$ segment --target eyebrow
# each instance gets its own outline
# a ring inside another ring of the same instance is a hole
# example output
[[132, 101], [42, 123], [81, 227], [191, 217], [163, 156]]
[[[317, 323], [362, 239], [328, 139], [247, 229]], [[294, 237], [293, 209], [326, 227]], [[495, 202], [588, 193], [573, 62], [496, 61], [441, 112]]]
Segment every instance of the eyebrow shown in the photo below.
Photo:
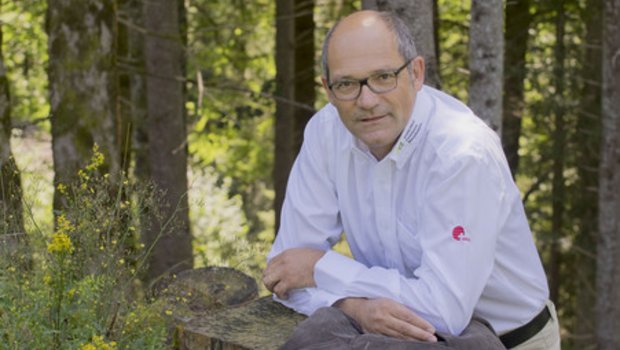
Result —
[[367, 75], [361, 78], [357, 78], [351, 75], [346, 75], [339, 77], [334, 77], [333, 81], [352, 80], [361, 80], [374, 75], [388, 72], [392, 72], [399, 68], [383, 68], [381, 69], [377, 69], [372, 71]]

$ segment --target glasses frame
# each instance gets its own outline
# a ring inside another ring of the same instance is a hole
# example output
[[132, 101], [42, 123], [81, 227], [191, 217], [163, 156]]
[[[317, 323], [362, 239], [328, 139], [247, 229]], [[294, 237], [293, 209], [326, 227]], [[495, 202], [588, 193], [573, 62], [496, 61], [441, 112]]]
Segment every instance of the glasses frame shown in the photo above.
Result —
[[[340, 81], [331, 82], [327, 85], [329, 89], [333, 94], [336, 99], [343, 101], [349, 101], [356, 100], [360, 96], [363, 86], [367, 86], [373, 93], [378, 94], [382, 94], [387, 93], [394, 90], [398, 87], [398, 77], [401, 71], [409, 65], [415, 58], [412, 58], [405, 61], [403, 65], [396, 69], [383, 71], [369, 76], [363, 79], [344, 79]], [[394, 74], [395, 80], [396, 78], [394, 87], [388, 90], [382, 91], [375, 91], [372, 86], [368, 84], [368, 81], [374, 77], [387, 73]], [[348, 98], [339, 98], [332, 88], [336, 84], [343, 81], [348, 81], [354, 83], [358, 83], [359, 85], [358, 91], [354, 97]]]

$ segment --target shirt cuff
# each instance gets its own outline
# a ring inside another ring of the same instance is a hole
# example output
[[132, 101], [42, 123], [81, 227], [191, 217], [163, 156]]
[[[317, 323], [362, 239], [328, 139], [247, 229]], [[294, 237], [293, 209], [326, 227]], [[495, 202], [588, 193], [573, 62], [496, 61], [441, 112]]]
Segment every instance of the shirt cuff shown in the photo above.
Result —
[[345, 296], [335, 295], [326, 291], [315, 288], [307, 288], [294, 290], [289, 292], [289, 298], [285, 300], [279, 298], [273, 293], [273, 297], [274, 300], [302, 314], [309, 316], [319, 308], [331, 306], [339, 300], [344, 298]]
[[318, 288], [325, 290], [337, 295], [354, 296], [347, 292], [347, 285], [354, 282], [359, 273], [368, 268], [361, 263], [331, 250], [322, 257], [316, 262], [314, 269], [314, 279]]

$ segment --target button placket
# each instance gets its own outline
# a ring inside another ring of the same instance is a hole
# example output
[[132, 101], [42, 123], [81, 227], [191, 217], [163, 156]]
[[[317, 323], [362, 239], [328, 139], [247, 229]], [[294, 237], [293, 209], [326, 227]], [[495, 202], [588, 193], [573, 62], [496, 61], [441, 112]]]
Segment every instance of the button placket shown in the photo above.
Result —
[[377, 231], [380, 236], [380, 240], [385, 248], [384, 255], [384, 260], [389, 268], [398, 268], [400, 257], [400, 252], [398, 247], [398, 243], [392, 205], [392, 196], [393, 188], [391, 172], [392, 162], [386, 161], [378, 163], [375, 169], [373, 179], [374, 205], [375, 207]]

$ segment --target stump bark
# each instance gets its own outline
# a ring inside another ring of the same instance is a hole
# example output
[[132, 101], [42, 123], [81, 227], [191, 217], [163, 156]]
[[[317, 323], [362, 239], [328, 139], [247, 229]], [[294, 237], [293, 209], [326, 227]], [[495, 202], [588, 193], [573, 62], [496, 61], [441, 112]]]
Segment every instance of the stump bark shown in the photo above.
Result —
[[295, 327], [306, 317], [272, 300], [270, 296], [257, 299], [258, 289], [256, 282], [250, 277], [232, 268], [218, 267], [209, 267], [184, 271], [161, 284], [157, 292], [160, 298], [164, 298], [172, 312], [172, 318], [175, 326], [173, 343], [176, 350], [265, 350], [278, 349], [292, 334]]
[[234, 269], [225, 267], [206, 267], [197, 269], [185, 270], [163, 282], [158, 291], [159, 296], [164, 298], [172, 311], [174, 319], [178, 322], [186, 322], [195, 317], [226, 307], [243, 303], [258, 298], [258, 288], [256, 282], [250, 277]]
[[203, 317], [195, 318], [181, 326], [177, 330], [179, 336], [180, 350], [277, 350], [291, 336], [295, 327], [306, 317], [295, 312], [274, 301], [269, 296], [234, 307], [224, 308]]

